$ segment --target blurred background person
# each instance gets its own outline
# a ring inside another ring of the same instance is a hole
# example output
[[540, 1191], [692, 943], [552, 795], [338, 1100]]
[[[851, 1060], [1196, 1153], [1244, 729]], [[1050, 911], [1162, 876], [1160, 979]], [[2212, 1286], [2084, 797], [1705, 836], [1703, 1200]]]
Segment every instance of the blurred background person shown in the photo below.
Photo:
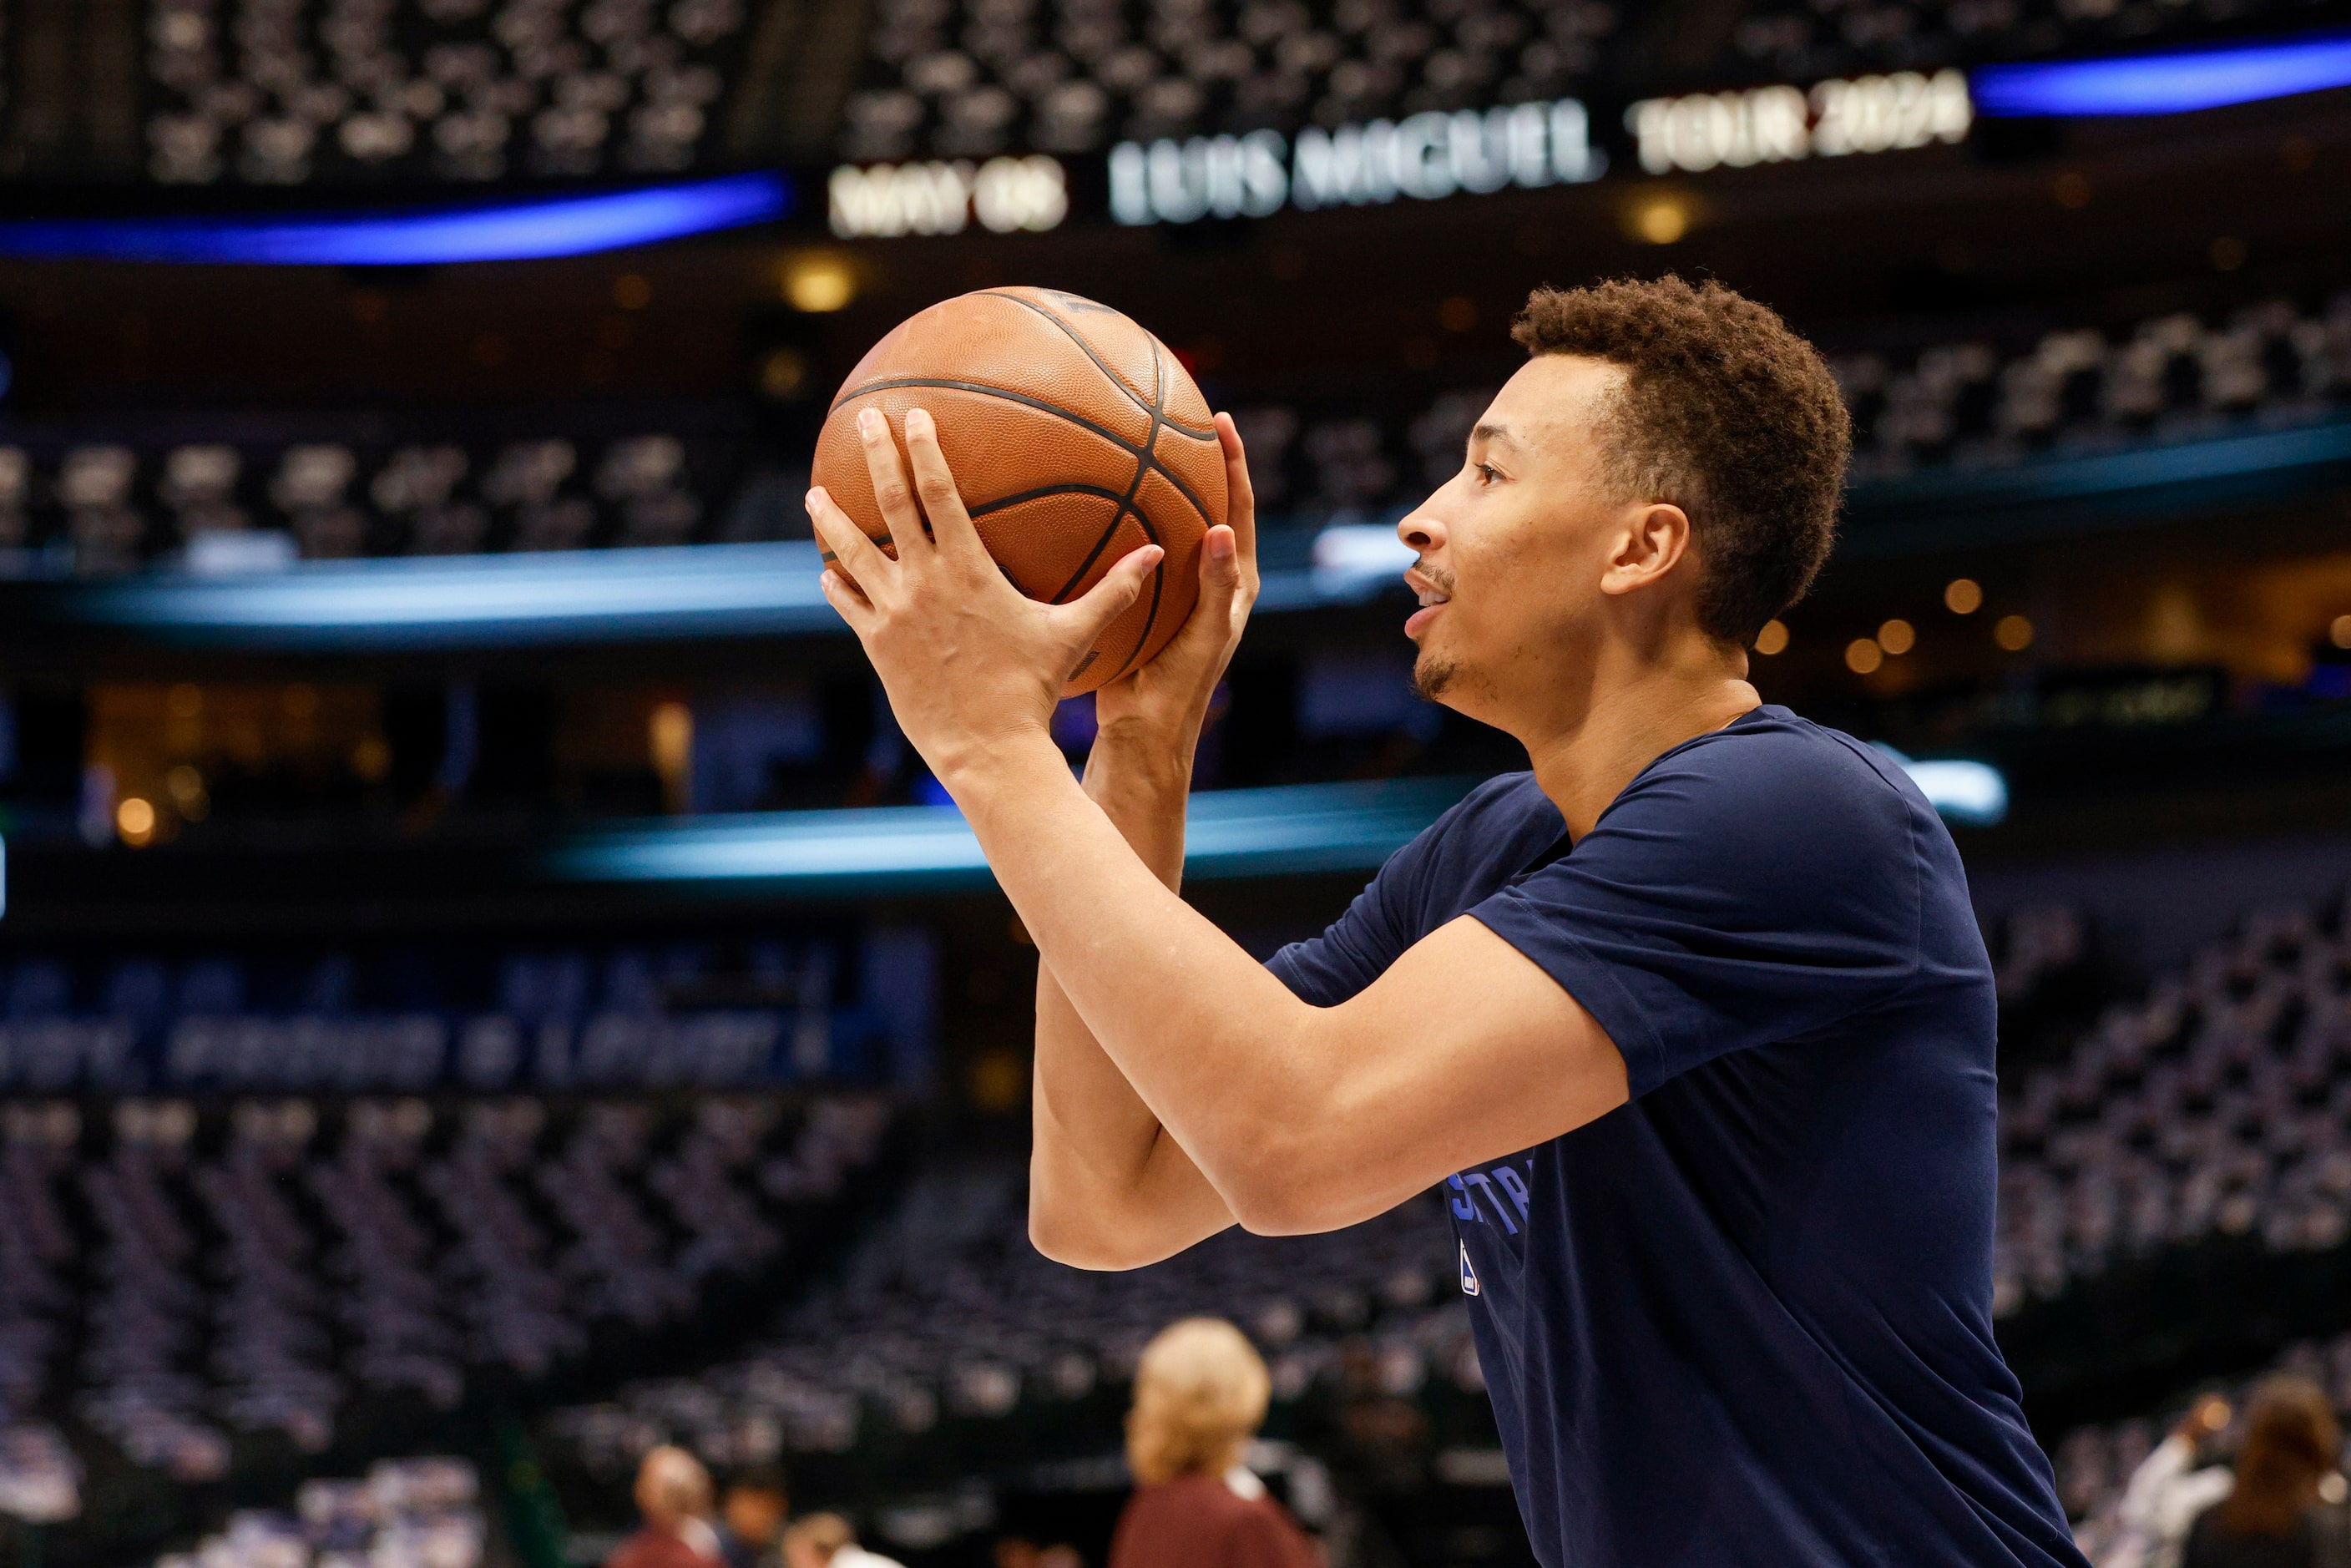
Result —
[[858, 1544], [852, 1525], [839, 1513], [818, 1512], [795, 1522], [782, 1532], [782, 1551], [785, 1568], [904, 1568], [894, 1561], [868, 1551]]
[[643, 1524], [607, 1561], [606, 1568], [707, 1568], [722, 1560], [720, 1542], [710, 1521], [713, 1495], [710, 1475], [698, 1459], [683, 1448], [666, 1445], [649, 1450], [640, 1466], [633, 1494]]
[[2114, 1542], [2101, 1559], [2102, 1568], [2176, 1568], [2189, 1529], [2199, 1515], [2228, 1494], [2234, 1479], [2213, 1448], [2232, 1416], [2230, 1405], [2217, 1394], [2198, 1399], [2161, 1443], [2158, 1444], [2134, 1471], [2114, 1507]]
[[717, 1531], [722, 1555], [728, 1568], [772, 1568], [779, 1560], [778, 1550], [789, 1511], [788, 1496], [781, 1478], [770, 1471], [752, 1471], [731, 1479], [721, 1500]]
[[2337, 1469], [2343, 1435], [2325, 1392], [2305, 1379], [2282, 1376], [2266, 1381], [2256, 1392], [2246, 1413], [2244, 1437], [2228, 1494], [2195, 1518], [2181, 1556], [2182, 1568], [2341, 1568], [2351, 1563], [2351, 1517], [2346, 1517]]
[[1139, 1361], [1127, 1429], [1127, 1456], [1137, 1487], [1120, 1521], [1111, 1547], [1110, 1568], [1315, 1568], [1322, 1559], [1312, 1543], [1240, 1458], [1266, 1416], [1271, 1385], [1264, 1361], [1237, 1328], [1223, 1320], [1192, 1319], [1175, 1323], [1153, 1340]]
[[1066, 1543], [1043, 1546], [1025, 1537], [1008, 1536], [997, 1542], [992, 1553], [993, 1568], [1085, 1568], [1084, 1559], [1076, 1548]]

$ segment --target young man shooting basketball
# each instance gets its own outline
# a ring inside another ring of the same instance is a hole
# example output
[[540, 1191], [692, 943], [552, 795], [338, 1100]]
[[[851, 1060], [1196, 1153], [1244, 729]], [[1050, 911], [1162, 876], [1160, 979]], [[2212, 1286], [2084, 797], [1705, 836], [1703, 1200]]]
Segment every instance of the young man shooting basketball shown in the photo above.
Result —
[[1042, 1251], [1083, 1267], [1135, 1267], [1237, 1223], [1265, 1233], [1333, 1229], [1445, 1184], [1480, 1354], [1535, 1552], [1547, 1566], [2080, 1563], [1989, 1322], [1995, 1099], [1992, 982], [1949, 837], [1905, 776], [1866, 747], [1759, 702], [1743, 652], [1759, 628], [1802, 592], [1828, 550], [1849, 440], [1845, 414], [1820, 358], [1768, 311], [1723, 288], [1664, 280], [1534, 295], [1515, 334], [1531, 355], [1483, 415], [1458, 474], [1399, 526], [1423, 607], [1406, 622], [1425, 694], [1524, 743], [1532, 772], [1491, 780], [1390, 862], [1337, 925], [1261, 967], [1176, 896], [1189, 764], [1203, 714], [1254, 598], [1252, 514], [1238, 442], [1221, 415], [1235, 523], [1208, 536], [1199, 610], [1165, 654], [1098, 696], [1101, 735], [1081, 787], [1046, 731], [1065, 674], [1135, 592], [1157, 551], [1136, 551], [1086, 599], [1057, 608], [1022, 599], [990, 564], [962, 509], [926, 414], [905, 419], [906, 466], [878, 416], [861, 433], [900, 559], [890, 560], [817, 491], [810, 511], [862, 591], [828, 573], [825, 590], [868, 649], [904, 730], [962, 808], [1040, 954], [1031, 1233]]

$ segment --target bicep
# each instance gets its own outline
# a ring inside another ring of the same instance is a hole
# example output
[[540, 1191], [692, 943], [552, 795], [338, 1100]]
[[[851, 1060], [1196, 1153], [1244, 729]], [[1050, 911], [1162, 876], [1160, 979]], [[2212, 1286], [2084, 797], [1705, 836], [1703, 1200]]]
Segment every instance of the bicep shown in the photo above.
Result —
[[1344, 1004], [1320, 1011], [1301, 1048], [1316, 1057], [1323, 1092], [1295, 1152], [1299, 1183], [1317, 1190], [1296, 1194], [1303, 1228], [1332, 1228], [1383, 1212], [1457, 1171], [1539, 1145], [1607, 1113], [1629, 1098], [1625, 1061], [1608, 1034], [1583, 1007], [1543, 969], [1479, 921], [1464, 915], [1407, 948], [1379, 978]]

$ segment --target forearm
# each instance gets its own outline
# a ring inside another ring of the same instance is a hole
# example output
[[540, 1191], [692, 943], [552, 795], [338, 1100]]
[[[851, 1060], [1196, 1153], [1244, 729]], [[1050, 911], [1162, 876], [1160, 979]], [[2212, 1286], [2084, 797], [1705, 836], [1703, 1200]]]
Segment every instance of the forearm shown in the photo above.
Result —
[[[1040, 961], [1037, 985], [1030, 1213], [1031, 1240], [1049, 1256], [1084, 1267], [1133, 1267], [1170, 1255], [1233, 1223], [1229, 1210], [1103, 1051], [1065, 995], [1049, 962]], [[1170, 891], [1180, 885], [1189, 747], [1159, 745], [1128, 747], [1105, 736], [1089, 761], [1084, 786], [1138, 857]]]
[[[1136, 1099], [1227, 1200], [1280, 1145], [1270, 1134], [1303, 1108], [1320, 1054], [1298, 1049], [1297, 1035], [1315, 1012], [1174, 894], [1126, 842], [1115, 822], [1080, 789], [1048, 745], [1020, 741], [962, 772], [956, 791], [1004, 888], [1039, 946], [1049, 976]], [[1040, 1078], [1057, 1078], [1072, 1064], [1068, 1038], [1040, 1011]], [[1040, 1133], [1050, 1132], [1057, 1082], [1040, 1100]], [[1064, 1082], [1091, 1082], [1081, 1068]]]
[[1370, 1218], [1447, 1175], [1553, 1138], [1623, 1105], [1630, 1091], [1625, 1063], [1605, 1031], [1548, 972], [1472, 916], [1458, 917], [1420, 938], [1357, 996], [1333, 1008], [1311, 1007], [1156, 880], [1068, 774], [1048, 742], [1016, 739], [943, 771], [998, 875], [1074, 1010], [1143, 1103], [1240, 1223], [1257, 1231], [1322, 1230]]

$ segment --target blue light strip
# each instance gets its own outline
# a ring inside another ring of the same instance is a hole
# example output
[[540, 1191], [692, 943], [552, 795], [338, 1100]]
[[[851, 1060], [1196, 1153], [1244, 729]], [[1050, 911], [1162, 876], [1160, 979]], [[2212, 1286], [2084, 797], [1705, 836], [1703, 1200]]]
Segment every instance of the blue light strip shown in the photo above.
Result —
[[817, 588], [820, 557], [811, 542], [407, 559], [307, 564], [279, 572], [219, 578], [168, 573], [61, 591], [60, 617], [72, 622], [150, 631], [183, 643], [291, 651], [490, 645], [669, 636], [756, 635], [845, 630]]
[[0, 255], [36, 259], [324, 266], [400, 266], [541, 258], [589, 254], [783, 218], [793, 207], [792, 185], [781, 172], [757, 172], [614, 193], [537, 198], [418, 212], [383, 212], [328, 215], [34, 220], [0, 223]]
[[[994, 881], [979, 845], [955, 807], [913, 807], [754, 814], [637, 826], [587, 834], [549, 853], [541, 869], [557, 880], [589, 883], [705, 884], [750, 892], [872, 894], [985, 888]], [[1479, 781], [1471, 778], [1449, 777], [1202, 792], [1190, 798], [1186, 873], [1191, 880], [1370, 872], [1422, 831]], [[2009, 805], [2005, 779], [1988, 765], [1965, 761], [1913, 761], [1887, 747], [1939, 813], [1958, 822], [1986, 827], [2001, 820]]]
[[[818, 589], [820, 556], [811, 541], [765, 543], [308, 563], [277, 571], [228, 577], [161, 571], [118, 581], [54, 587], [42, 612], [61, 622], [141, 631], [180, 643], [292, 652], [392, 650], [666, 638], [846, 632]], [[1400, 566], [1367, 560], [1265, 572], [1259, 607], [1270, 612], [1363, 602], [1400, 585]]]
[[1986, 67], [1970, 73], [1970, 83], [1975, 111], [1987, 116], [2087, 117], [2168, 114], [2214, 108], [2351, 86], [2351, 37], [2332, 36], [2119, 57]]
[[[621, 830], [588, 835], [549, 854], [544, 869], [559, 880], [600, 883], [729, 883], [747, 891], [909, 892], [986, 887], [993, 881], [975, 838], [954, 807], [905, 807], [750, 815]], [[1438, 817], [1478, 780], [1445, 778], [1203, 792], [1191, 798], [1186, 870], [1195, 879], [1373, 870]]]

